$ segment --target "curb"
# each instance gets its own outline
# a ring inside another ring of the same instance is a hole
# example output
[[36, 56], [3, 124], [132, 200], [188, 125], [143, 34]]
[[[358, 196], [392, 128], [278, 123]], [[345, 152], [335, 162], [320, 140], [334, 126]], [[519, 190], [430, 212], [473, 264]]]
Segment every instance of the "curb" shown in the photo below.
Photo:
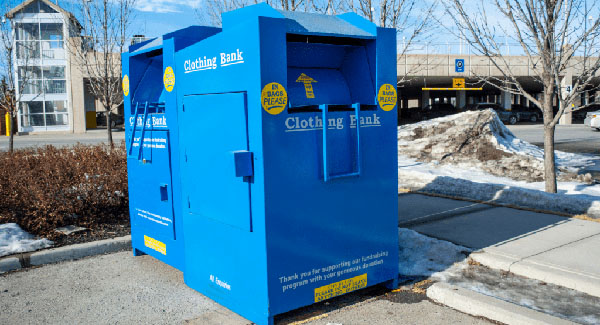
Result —
[[0, 273], [17, 270], [27, 267], [78, 259], [91, 256], [126, 250], [131, 248], [131, 235], [126, 236], [72, 245], [56, 248], [43, 250], [35, 252], [22, 253], [15, 256], [11, 256], [4, 258], [0, 258]]
[[600, 278], [591, 274], [582, 273], [577, 271], [558, 266], [533, 261], [521, 260], [498, 254], [484, 251], [482, 252], [474, 252], [469, 256], [477, 262], [488, 267], [505, 271], [518, 275], [550, 283], [582, 292], [596, 297], [600, 297]]
[[575, 323], [511, 303], [488, 296], [469, 290], [444, 283], [438, 282], [427, 289], [427, 297], [435, 301], [467, 314], [484, 317], [489, 319], [507, 324], [571, 324]]

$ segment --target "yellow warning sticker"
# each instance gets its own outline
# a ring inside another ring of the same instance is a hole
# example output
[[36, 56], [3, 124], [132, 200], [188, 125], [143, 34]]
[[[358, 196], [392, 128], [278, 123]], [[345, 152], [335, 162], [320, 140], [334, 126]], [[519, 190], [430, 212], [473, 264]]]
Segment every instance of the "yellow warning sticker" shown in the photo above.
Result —
[[171, 92], [175, 84], [175, 76], [172, 67], [168, 66], [165, 70], [163, 78], [164, 85], [166, 90], [169, 92]]
[[326, 285], [315, 289], [315, 302], [319, 302], [328, 299], [350, 292], [367, 287], [367, 273], [348, 279]]
[[164, 255], [166, 255], [166, 246], [164, 243], [152, 238], [145, 235], [144, 236], [144, 244], [145, 246], [154, 250]]
[[288, 100], [287, 93], [285, 89], [280, 83], [273, 82], [264, 86], [262, 90], [261, 97], [262, 106], [264, 110], [270, 114], [275, 115], [280, 114], [284, 110], [287, 105]]
[[312, 83], [317, 81], [303, 73], [301, 73], [301, 75], [297, 78], [296, 82], [302, 82], [304, 85], [307, 99], [308, 98], [315, 98]]
[[127, 75], [123, 76], [122, 85], [124, 96], [128, 96], [129, 94], [129, 87], [130, 87], [129, 83], [129, 79]]
[[380, 107], [385, 111], [391, 111], [396, 106], [397, 100], [397, 95], [396, 88], [390, 84], [384, 84], [380, 87], [377, 98]]

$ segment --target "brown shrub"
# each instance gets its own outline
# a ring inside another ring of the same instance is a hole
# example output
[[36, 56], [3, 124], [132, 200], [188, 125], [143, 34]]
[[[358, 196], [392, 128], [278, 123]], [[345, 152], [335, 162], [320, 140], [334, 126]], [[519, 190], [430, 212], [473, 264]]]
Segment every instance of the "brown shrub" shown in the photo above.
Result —
[[4, 152], [0, 153], [0, 223], [15, 222], [28, 232], [52, 239], [59, 235], [53, 230], [57, 227], [73, 224], [93, 229], [100, 224], [126, 224], [128, 220], [128, 201], [126, 157], [124, 143], [119, 147], [112, 149], [104, 145], [89, 146], [79, 145], [73, 147], [57, 148], [52, 146], [36, 149], [17, 150], [12, 154]]

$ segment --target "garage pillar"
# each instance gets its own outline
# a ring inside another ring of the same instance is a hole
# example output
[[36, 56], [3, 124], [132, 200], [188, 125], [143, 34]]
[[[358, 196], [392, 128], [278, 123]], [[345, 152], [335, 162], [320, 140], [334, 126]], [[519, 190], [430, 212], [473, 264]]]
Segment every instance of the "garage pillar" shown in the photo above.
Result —
[[460, 109], [464, 109], [464, 108], [466, 105], [466, 91], [464, 90], [458, 90], [456, 96], [456, 108]]
[[[564, 76], [561, 81], [561, 91], [564, 99], [572, 90], [572, 73], [569, 68]], [[571, 114], [572, 107], [566, 107], [563, 114], [560, 119], [559, 122], [560, 125], [568, 125], [572, 124], [572, 112]], [[559, 104], [560, 106], [560, 101]]]
[[430, 95], [429, 90], [423, 90], [422, 93], [421, 104], [421, 108], [424, 108], [430, 104]]
[[409, 99], [407, 98], [402, 98], [402, 109], [407, 109], [409, 106]]
[[510, 92], [506, 91], [501, 91], [501, 99], [500, 97], [501, 106], [506, 110], [511, 110], [511, 105], [512, 95]]

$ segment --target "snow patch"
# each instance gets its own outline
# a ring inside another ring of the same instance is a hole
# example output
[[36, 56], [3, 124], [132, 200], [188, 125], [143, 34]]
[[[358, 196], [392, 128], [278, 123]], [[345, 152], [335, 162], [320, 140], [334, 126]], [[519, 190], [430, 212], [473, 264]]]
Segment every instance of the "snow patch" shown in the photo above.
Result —
[[447, 269], [456, 262], [465, 259], [471, 250], [465, 247], [453, 244], [449, 242], [422, 235], [412, 230], [404, 228], [398, 228], [399, 240], [399, 274], [407, 276], [429, 276], [433, 274]]
[[36, 239], [30, 234], [24, 231], [15, 223], [8, 223], [6, 224], [0, 224], [0, 257], [13, 254], [33, 251], [53, 246], [53, 242], [45, 238], [41, 239]]

